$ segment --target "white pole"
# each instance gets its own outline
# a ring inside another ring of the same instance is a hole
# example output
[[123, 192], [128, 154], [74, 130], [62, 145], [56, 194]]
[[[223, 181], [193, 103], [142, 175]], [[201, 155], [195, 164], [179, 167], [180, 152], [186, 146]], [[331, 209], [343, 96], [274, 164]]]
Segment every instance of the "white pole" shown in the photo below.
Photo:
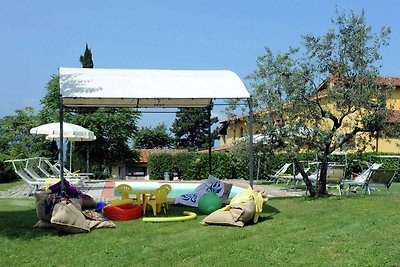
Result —
[[70, 142], [70, 157], [69, 161], [70, 165], [69, 163], [70, 167], [69, 169], [72, 173], [72, 150], [73, 144], [72, 146], [72, 141], [68, 141]]

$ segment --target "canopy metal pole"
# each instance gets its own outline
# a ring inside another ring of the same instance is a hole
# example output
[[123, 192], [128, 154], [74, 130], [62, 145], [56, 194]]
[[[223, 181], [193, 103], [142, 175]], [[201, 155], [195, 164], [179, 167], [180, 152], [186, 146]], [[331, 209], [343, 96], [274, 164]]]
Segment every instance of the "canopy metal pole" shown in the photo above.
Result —
[[69, 169], [72, 173], [72, 152], [73, 144], [71, 143], [74, 143], [70, 141], [70, 152], [69, 165], [70, 167]]
[[210, 176], [212, 171], [211, 154], [211, 144], [212, 140], [211, 135], [211, 106], [209, 106], [207, 107], [208, 115], [208, 160], [209, 174]]
[[63, 142], [64, 142], [63, 137], [63, 103], [62, 96], [60, 93], [59, 98], [59, 107], [60, 127], [60, 175], [61, 193], [63, 194], [65, 189], [64, 176], [64, 156], [63, 158], [64, 153]]
[[249, 99], [248, 98], [249, 112], [249, 182], [252, 189], [253, 187], [253, 180], [254, 162], [254, 156], [253, 137], [253, 120], [254, 122], [253, 113], [253, 103], [251, 95]]

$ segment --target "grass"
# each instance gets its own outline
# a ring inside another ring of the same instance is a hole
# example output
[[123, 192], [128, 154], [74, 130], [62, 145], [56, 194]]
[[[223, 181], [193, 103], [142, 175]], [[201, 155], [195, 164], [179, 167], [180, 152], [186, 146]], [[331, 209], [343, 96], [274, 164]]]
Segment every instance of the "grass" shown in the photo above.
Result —
[[6, 183], [0, 183], [0, 191], [5, 191], [11, 189], [20, 187], [20, 186], [25, 184], [24, 181], [20, 180], [16, 180], [18, 181], [13, 181]]
[[[398, 222], [400, 221], [399, 205], [400, 201], [400, 184], [394, 184], [389, 194], [382, 192], [375, 192], [370, 196], [358, 193], [357, 195], [334, 196], [312, 200], [305, 198], [278, 198], [270, 199], [264, 209], [259, 223], [241, 228], [221, 226], [206, 226], [198, 223], [206, 216], [201, 215], [195, 220], [183, 222], [153, 223], [145, 223], [140, 220], [126, 221], [115, 221], [117, 227], [113, 229], [97, 229], [88, 234], [68, 235], [59, 235], [53, 230], [32, 229], [32, 225], [37, 221], [34, 200], [30, 198], [20, 199], [0, 199], [0, 242], [2, 249], [0, 260], [2, 266], [177, 266], [376, 266], [400, 266], [400, 255], [396, 249], [400, 241]], [[181, 215], [183, 210], [196, 211], [195, 209], [180, 207], [171, 207], [169, 215]]]

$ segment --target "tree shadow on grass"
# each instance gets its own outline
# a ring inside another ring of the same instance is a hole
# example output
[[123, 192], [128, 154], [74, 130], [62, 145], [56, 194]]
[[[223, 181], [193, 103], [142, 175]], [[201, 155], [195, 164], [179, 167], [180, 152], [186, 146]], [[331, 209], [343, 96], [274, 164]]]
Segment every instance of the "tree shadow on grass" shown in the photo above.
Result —
[[261, 215], [258, 220], [260, 222], [261, 222], [273, 219], [273, 216], [281, 212], [280, 211], [274, 207], [267, 204], [266, 203], [263, 207], [263, 211]]
[[33, 228], [33, 225], [38, 221], [35, 208], [30, 210], [10, 211], [0, 211], [0, 238], [19, 239], [34, 239], [40, 237], [52, 235], [50, 236], [56, 235], [56, 231], [52, 229], [45, 229]]

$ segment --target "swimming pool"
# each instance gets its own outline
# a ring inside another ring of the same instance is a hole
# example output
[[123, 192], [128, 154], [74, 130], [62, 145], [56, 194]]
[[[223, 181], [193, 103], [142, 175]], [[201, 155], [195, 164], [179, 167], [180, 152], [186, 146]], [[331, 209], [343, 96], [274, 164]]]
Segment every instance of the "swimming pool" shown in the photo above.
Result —
[[[153, 190], [159, 188], [163, 184], [168, 184], [172, 186], [172, 191], [168, 195], [168, 197], [177, 197], [181, 195], [193, 192], [201, 183], [199, 182], [181, 182], [183, 183], [175, 182], [167, 182], [143, 181], [116, 181], [115, 183], [114, 196], [120, 196], [116, 189], [119, 184], [127, 184], [131, 186], [135, 190]], [[245, 189], [241, 187], [233, 185], [230, 193], [229, 197], [234, 197], [236, 194]]]

